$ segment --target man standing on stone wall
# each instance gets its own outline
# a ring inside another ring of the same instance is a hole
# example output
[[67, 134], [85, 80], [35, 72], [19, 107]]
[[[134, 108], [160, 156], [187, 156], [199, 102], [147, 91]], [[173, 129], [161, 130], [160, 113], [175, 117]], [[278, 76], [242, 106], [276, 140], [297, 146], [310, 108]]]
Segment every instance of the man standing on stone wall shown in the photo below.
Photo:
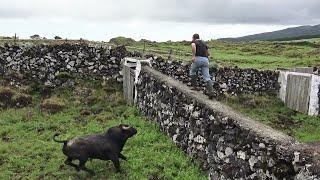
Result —
[[197, 75], [196, 76], [198, 69], [201, 69], [202, 71], [203, 78], [206, 83], [206, 94], [209, 95], [212, 93], [213, 89], [213, 83], [210, 76], [209, 71], [209, 60], [208, 58], [209, 54], [207, 45], [201, 40], [198, 34], [194, 34], [192, 38], [192, 44], [191, 42], [192, 50], [192, 63], [190, 71], [191, 83], [193, 87], [196, 87]]

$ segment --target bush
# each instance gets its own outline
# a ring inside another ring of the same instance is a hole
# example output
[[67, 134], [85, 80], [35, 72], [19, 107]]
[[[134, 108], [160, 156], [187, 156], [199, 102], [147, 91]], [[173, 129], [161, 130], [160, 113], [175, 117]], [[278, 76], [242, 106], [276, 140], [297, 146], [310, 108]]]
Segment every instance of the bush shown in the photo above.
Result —
[[12, 89], [8, 87], [0, 87], [0, 107], [4, 107], [4, 108], [8, 107], [12, 104], [11, 101], [12, 97], [14, 96], [16, 92]]
[[122, 36], [110, 39], [109, 43], [112, 43], [116, 45], [131, 45], [136, 42], [134, 39], [131, 38], [121, 37]]
[[32, 96], [31, 96], [27, 94], [21, 93], [19, 93], [15, 95], [12, 98], [12, 105], [16, 107], [24, 107], [28, 105], [32, 104], [33, 99]]
[[66, 72], [61, 72], [57, 74], [56, 77], [58, 79], [66, 80], [67, 79], [73, 78], [73, 77], [70, 73]]
[[58, 40], [63, 39], [59, 36], [55, 36], [54, 39], [56, 40]]
[[0, 100], [2, 101], [6, 101], [10, 100], [13, 95], [15, 94], [15, 91], [12, 89], [8, 87], [0, 87]]
[[294, 50], [289, 50], [291, 51], [286, 51], [284, 54], [285, 57], [292, 58], [302, 58], [303, 56], [301, 52]]
[[46, 99], [41, 103], [40, 107], [42, 111], [47, 112], [51, 114], [52, 114], [62, 111], [66, 106], [65, 101], [64, 103], [63, 99], [55, 97], [50, 97], [52, 98]]

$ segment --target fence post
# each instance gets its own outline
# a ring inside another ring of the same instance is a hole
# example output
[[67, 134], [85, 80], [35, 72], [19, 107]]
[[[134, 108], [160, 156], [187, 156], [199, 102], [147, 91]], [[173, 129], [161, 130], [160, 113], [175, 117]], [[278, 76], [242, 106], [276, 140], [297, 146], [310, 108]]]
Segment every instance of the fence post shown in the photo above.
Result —
[[172, 58], [172, 49], [169, 50], [168, 60], [171, 60]]
[[14, 44], [16, 44], [16, 41], [17, 37], [15, 32], [14, 39]]

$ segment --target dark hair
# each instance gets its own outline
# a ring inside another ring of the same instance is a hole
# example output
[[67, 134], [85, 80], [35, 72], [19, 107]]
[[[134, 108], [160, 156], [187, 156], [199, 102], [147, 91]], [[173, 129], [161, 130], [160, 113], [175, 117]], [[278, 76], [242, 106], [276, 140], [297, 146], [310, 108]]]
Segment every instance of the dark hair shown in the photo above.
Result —
[[200, 39], [200, 38], [199, 34], [194, 34], [193, 37], [193, 39]]

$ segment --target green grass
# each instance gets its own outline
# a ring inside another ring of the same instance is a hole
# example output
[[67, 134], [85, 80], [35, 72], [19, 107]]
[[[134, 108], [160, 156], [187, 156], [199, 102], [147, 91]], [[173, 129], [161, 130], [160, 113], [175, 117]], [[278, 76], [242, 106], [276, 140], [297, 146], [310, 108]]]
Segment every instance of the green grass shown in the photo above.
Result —
[[[210, 49], [210, 60], [211, 64], [216, 64], [220, 66], [237, 66], [243, 68], [274, 69], [281, 68], [287, 68], [309, 66], [315, 66], [320, 65], [319, 58], [320, 60], [320, 41], [314, 41], [311, 47], [309, 39], [306, 43], [288, 42], [255, 42], [235, 43], [216, 41], [212, 41], [206, 42]], [[137, 42], [127, 47], [130, 50], [136, 50], [143, 51], [145, 48], [145, 52], [163, 56], [164, 58], [168, 57], [170, 49], [172, 50], [172, 59], [174, 60], [191, 61], [191, 50], [189, 42], [163, 42], [161, 43], [149, 42], [145, 44], [141, 42]]]
[[[80, 82], [79, 87], [67, 89], [60, 88], [51, 96], [55, 96], [66, 99], [67, 104], [67, 108], [60, 112], [52, 115], [42, 112], [38, 109], [43, 97], [37, 93], [33, 94], [35, 101], [34, 106], [17, 109], [6, 109], [0, 111], [0, 179], [92, 179], [153, 179], [207, 179], [206, 174], [200, 170], [198, 164], [189, 159], [185, 154], [174, 145], [170, 139], [160, 131], [157, 125], [142, 118], [134, 107], [127, 107], [124, 103], [119, 87], [110, 86], [102, 87], [97, 83], [88, 83]], [[68, 139], [72, 137], [104, 132], [108, 128], [124, 122], [137, 128], [139, 134], [129, 139], [122, 153], [128, 158], [128, 161], [121, 161], [123, 172], [118, 174], [116, 173], [112, 163], [108, 161], [94, 160], [87, 162], [87, 167], [94, 170], [97, 176], [91, 177], [87, 172], [78, 172], [71, 167], [64, 165], [65, 157], [61, 150], [62, 145], [52, 141], [52, 137], [55, 132], [61, 132], [61, 139]], [[85, 104], [86, 97], [78, 96], [73, 93], [80, 87], [88, 87], [93, 89], [92, 96], [96, 98], [95, 103]], [[91, 115], [85, 116], [80, 115], [81, 109], [87, 109], [93, 112]], [[116, 87], [117, 91], [109, 92]]]
[[294, 137], [298, 140], [302, 142], [309, 142], [320, 141], [320, 116], [310, 116], [296, 112], [286, 107], [279, 99], [274, 96], [243, 95], [239, 97], [231, 97], [227, 98], [224, 102], [235, 109], [243, 113], [256, 120], [260, 121], [265, 124], [281, 131], [289, 135]]

